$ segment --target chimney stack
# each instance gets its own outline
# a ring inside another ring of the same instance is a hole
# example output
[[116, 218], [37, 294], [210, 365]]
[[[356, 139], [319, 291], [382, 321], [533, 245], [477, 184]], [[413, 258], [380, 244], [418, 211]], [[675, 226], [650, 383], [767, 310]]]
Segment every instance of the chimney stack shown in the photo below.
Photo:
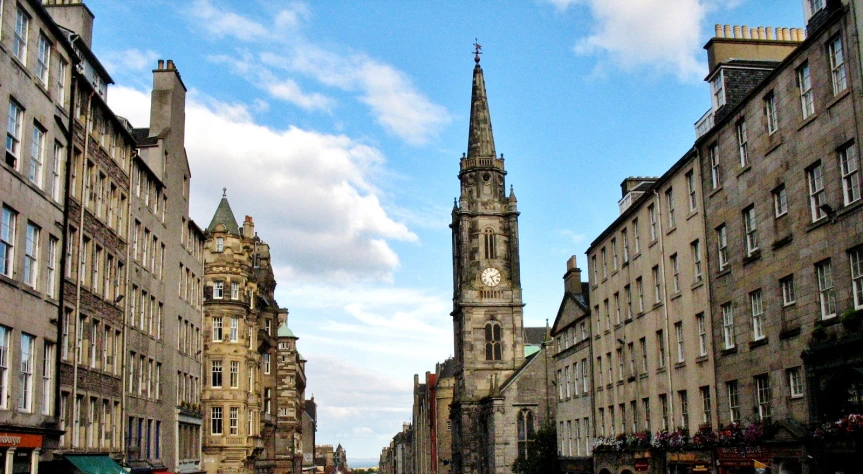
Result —
[[254, 224], [252, 216], [247, 215], [243, 224], [243, 236], [246, 238], [253, 238], [255, 234], [254, 229]]
[[578, 295], [582, 294], [581, 270], [577, 266], [576, 256], [571, 256], [567, 263], [567, 270], [564, 276], [564, 282], [565, 292], [571, 294]]
[[42, 5], [56, 23], [60, 26], [76, 33], [88, 48], [92, 48], [92, 40], [94, 16], [87, 6], [80, 0], [42, 0]]

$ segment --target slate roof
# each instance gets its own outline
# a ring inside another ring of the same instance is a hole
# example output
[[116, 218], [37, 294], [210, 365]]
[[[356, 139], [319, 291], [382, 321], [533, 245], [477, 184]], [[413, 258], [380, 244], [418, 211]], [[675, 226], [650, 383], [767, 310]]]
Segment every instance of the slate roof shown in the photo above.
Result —
[[546, 335], [546, 327], [524, 327], [524, 343], [532, 345], [541, 345], [545, 339]]
[[213, 232], [218, 224], [223, 224], [225, 227], [227, 232], [239, 235], [239, 226], [234, 216], [225, 194], [223, 196], [218, 207], [209, 225], [206, 230], [209, 232]]
[[134, 139], [139, 146], [145, 146], [156, 145], [158, 142], [158, 138], [149, 136], [150, 128], [132, 128], [132, 135]]

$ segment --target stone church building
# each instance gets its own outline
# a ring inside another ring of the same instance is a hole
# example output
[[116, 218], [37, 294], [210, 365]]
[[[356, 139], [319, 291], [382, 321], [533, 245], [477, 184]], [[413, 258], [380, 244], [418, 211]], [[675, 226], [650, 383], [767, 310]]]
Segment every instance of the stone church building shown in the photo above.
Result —
[[460, 160], [459, 180], [462, 190], [452, 212], [454, 295], [453, 311], [455, 380], [454, 397], [450, 415], [453, 429], [452, 473], [460, 474], [510, 473], [518, 455], [525, 455], [534, 433], [546, 423], [553, 422], [553, 390], [549, 388], [553, 380], [553, 364], [544, 343], [537, 350], [524, 351], [529, 342], [523, 324], [523, 306], [520, 275], [517, 201], [511, 187], [507, 194], [503, 154], [496, 156], [483, 72], [479, 64], [479, 46], [473, 76], [468, 151]]

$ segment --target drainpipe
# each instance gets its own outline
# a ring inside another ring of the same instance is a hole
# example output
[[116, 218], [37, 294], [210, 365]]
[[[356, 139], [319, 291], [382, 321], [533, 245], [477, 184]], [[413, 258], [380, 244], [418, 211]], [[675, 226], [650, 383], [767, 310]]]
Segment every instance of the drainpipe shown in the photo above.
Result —
[[71, 192], [70, 188], [73, 151], [75, 116], [74, 118], [75, 103], [78, 99], [76, 94], [78, 77], [77, 68], [78, 62], [73, 59], [73, 65], [71, 69], [70, 94], [68, 117], [68, 127], [66, 133], [67, 148], [66, 153], [66, 164], [64, 172], [64, 205], [62, 227], [63, 235], [59, 267], [60, 277], [58, 301], [57, 333], [58, 349], [55, 359], [54, 413], [58, 418], [58, 424], [63, 423], [59, 418], [61, 410], [61, 395], [60, 380], [62, 347], [68, 342], [63, 339], [63, 329], [66, 323], [65, 318], [65, 289], [66, 283], [65, 278], [67, 262], [67, 247], [69, 243], [69, 209], [71, 201]]
[[[87, 101], [84, 124], [84, 150], [82, 154], [80, 178], [81, 177], [82, 196], [79, 203], [80, 209], [78, 227], [78, 265], [75, 284], [76, 294], [74, 317], [75, 317], [75, 333], [76, 343], [74, 348], [73, 365], [73, 379], [72, 402], [73, 425], [76, 430], [73, 434], [73, 440], [80, 426], [77, 400], [78, 384], [78, 371], [79, 359], [77, 342], [81, 334], [82, 328], [80, 322], [81, 290], [81, 263], [85, 257], [83, 247], [85, 203], [85, 197], [89, 187], [84, 182], [84, 171], [86, 170], [87, 152], [89, 144], [89, 122], [91, 118], [91, 107], [93, 91], [90, 91]], [[83, 346], [80, 351], [83, 355]], [[70, 146], [70, 151], [74, 147]]]
[[663, 304], [664, 332], [663, 338], [666, 350], [666, 372], [669, 392], [667, 397], [669, 408], [669, 431], [673, 431], [674, 421], [674, 396], [671, 360], [671, 354], [669, 320], [668, 308], [669, 304], [666, 281], [665, 268], [664, 233], [662, 224], [663, 222], [663, 216], [660, 197], [654, 187], [653, 192], [657, 208], [658, 224], [658, 237], [660, 249], [660, 255], [659, 272], [662, 282]]

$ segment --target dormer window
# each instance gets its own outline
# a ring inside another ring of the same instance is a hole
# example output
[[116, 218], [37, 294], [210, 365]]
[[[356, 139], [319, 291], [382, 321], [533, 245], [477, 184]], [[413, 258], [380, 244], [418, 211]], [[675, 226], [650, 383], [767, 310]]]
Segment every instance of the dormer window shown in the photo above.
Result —
[[713, 107], [714, 111], [723, 106], [726, 102], [724, 84], [724, 73], [721, 68], [718, 73], [711, 82], [711, 88], [713, 95]]

